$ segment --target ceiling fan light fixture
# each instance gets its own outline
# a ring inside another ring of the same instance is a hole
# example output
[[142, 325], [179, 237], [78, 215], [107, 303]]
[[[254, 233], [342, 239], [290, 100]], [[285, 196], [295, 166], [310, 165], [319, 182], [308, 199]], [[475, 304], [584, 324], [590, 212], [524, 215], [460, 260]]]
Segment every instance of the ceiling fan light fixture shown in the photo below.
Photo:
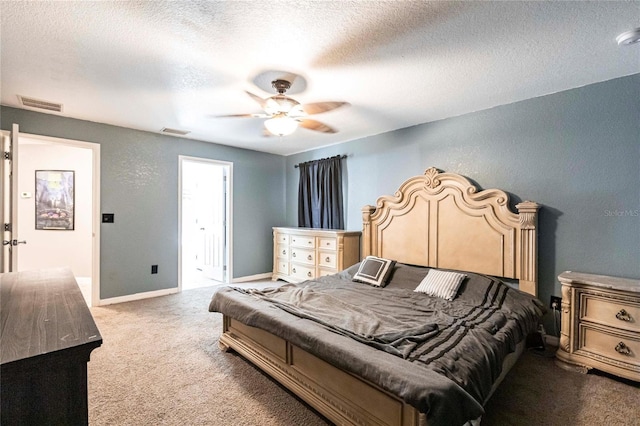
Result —
[[267, 130], [271, 133], [277, 136], [284, 136], [292, 134], [298, 127], [298, 122], [290, 117], [283, 114], [274, 117], [265, 121], [264, 124]]
[[616, 40], [619, 46], [628, 45], [635, 44], [640, 42], [640, 28], [635, 28], [635, 29], [625, 32], [617, 36]]

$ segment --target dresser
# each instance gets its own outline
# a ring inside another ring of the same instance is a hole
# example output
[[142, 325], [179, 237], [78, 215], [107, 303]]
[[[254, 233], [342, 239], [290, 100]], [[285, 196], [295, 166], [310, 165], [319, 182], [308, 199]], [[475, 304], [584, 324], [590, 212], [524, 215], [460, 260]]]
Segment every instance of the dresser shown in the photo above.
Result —
[[323, 229], [273, 227], [274, 249], [273, 281], [280, 279], [290, 282], [300, 282], [336, 273], [360, 261], [360, 231], [329, 230]]
[[562, 316], [560, 342], [556, 355], [560, 366], [570, 365], [585, 373], [593, 368], [636, 381], [640, 381], [640, 280], [628, 279], [566, 271], [558, 276], [562, 286]]
[[70, 270], [65, 268], [52, 269], [0, 274], [1, 327], [0, 332], [1, 357], [0, 384], [0, 425], [88, 425], [87, 369], [90, 353], [102, 344], [102, 339], [75, 279]]

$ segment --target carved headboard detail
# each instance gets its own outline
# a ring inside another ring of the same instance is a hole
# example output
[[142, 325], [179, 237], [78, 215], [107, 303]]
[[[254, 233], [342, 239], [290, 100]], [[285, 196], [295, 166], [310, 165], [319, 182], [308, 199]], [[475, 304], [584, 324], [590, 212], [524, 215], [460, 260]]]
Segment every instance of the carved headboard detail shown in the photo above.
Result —
[[393, 196], [380, 196], [375, 206], [363, 206], [363, 256], [373, 255], [392, 259], [402, 263], [467, 271], [520, 280], [520, 289], [537, 296], [537, 215], [539, 204], [527, 200], [516, 206], [517, 212], [510, 211], [508, 195], [503, 190], [493, 189], [480, 191], [463, 176], [452, 173], [442, 173], [433, 167], [426, 170], [424, 175], [413, 177], [404, 182]]

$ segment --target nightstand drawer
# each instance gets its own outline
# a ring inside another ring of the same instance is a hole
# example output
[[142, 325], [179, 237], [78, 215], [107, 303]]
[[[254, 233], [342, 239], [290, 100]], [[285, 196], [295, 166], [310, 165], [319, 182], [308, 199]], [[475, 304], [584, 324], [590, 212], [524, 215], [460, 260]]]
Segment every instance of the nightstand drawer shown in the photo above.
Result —
[[580, 306], [582, 307], [580, 320], [602, 324], [629, 331], [640, 332], [640, 304], [609, 298], [605, 298], [597, 295], [581, 293], [581, 297]]
[[298, 264], [291, 264], [291, 275], [295, 278], [302, 281], [311, 279], [315, 278], [315, 268], [306, 267], [306, 266]]
[[293, 246], [300, 247], [315, 248], [315, 237], [309, 237], [296, 235], [292, 235], [290, 238], [291, 245]]
[[631, 337], [627, 335], [613, 332], [609, 330], [603, 330], [590, 327], [584, 324], [580, 324], [578, 351], [584, 351], [610, 359], [640, 367], [640, 337], [636, 336]]
[[315, 251], [291, 247], [291, 261], [308, 264], [311, 265], [315, 265]]

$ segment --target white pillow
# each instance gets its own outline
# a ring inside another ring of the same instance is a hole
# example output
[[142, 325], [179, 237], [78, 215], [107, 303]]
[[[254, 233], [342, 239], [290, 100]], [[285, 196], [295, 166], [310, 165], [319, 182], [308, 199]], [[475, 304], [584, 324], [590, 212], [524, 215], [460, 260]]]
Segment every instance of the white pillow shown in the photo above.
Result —
[[442, 298], [450, 301], [454, 299], [462, 282], [466, 277], [466, 275], [461, 273], [431, 269], [414, 291], [425, 293], [429, 295]]
[[379, 287], [384, 287], [387, 283], [390, 277], [392, 271], [397, 261], [371, 256], [367, 256], [361, 263], [359, 269], [353, 277], [352, 281], [363, 283]]

